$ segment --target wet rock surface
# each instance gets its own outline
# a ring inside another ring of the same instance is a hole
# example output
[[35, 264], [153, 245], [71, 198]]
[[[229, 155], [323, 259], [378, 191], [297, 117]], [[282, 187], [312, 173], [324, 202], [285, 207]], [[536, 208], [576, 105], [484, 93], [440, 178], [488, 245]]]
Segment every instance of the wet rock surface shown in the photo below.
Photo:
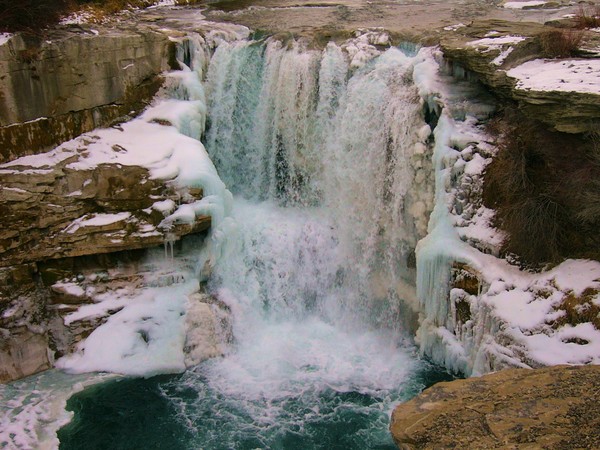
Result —
[[396, 407], [392, 416], [390, 429], [397, 445], [402, 449], [463, 448], [530, 448], [553, 449], [580, 448], [592, 449], [600, 447], [600, 414], [597, 405], [600, 400], [600, 366], [591, 365], [587, 366], [559, 366], [533, 370], [523, 369], [511, 369], [477, 378], [439, 383], [428, 389], [412, 400]]

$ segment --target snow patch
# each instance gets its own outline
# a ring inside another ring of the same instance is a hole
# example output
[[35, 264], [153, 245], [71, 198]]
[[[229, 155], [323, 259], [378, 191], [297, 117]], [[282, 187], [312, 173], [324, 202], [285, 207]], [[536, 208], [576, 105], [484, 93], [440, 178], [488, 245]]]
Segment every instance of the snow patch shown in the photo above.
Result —
[[11, 39], [14, 35], [10, 33], [0, 33], [0, 45], [3, 45]]
[[467, 45], [473, 47], [484, 48], [483, 52], [488, 52], [494, 50], [498, 50], [502, 49], [506, 45], [517, 44], [527, 39], [521, 36], [506, 35], [508, 36], [496, 37], [490, 37], [484, 38], [477, 40], [468, 42]]
[[466, 25], [462, 23], [457, 24], [444, 27], [443, 29], [446, 31], [456, 31], [461, 28], [466, 27]]
[[511, 54], [514, 49], [514, 47], [508, 47], [508, 48], [502, 51], [501, 52], [491, 63], [497, 66], [501, 66], [509, 55]]
[[512, 9], [516, 9], [531, 8], [545, 5], [548, 1], [536, 0], [532, 0], [528, 1], [510, 1], [503, 4], [504, 8]]
[[60, 24], [65, 25], [79, 25], [83, 24], [88, 23], [94, 18], [94, 15], [89, 11], [82, 10], [74, 13], [64, 18], [60, 22]]
[[517, 79], [517, 88], [522, 90], [545, 91], [575, 92], [582, 93], [600, 94], [600, 60], [596, 59], [574, 60], [575, 59], [557, 61], [553, 60], [537, 59], [523, 64], [507, 71], [507, 76]]
[[75, 233], [79, 228], [86, 227], [99, 227], [123, 221], [131, 217], [131, 212], [122, 212], [120, 213], [110, 214], [100, 213], [92, 214], [83, 216], [73, 222], [65, 228], [64, 232], [71, 234]]

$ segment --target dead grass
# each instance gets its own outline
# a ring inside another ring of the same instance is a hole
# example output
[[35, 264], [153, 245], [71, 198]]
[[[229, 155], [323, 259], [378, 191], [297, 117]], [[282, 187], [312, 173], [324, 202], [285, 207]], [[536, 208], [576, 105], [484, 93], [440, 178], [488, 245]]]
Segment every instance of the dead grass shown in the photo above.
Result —
[[583, 29], [596, 28], [600, 27], [600, 5], [580, 5], [578, 11], [575, 16], [576, 28]]
[[[110, 16], [125, 10], [129, 10], [137, 8], [145, 8], [156, 4], [160, 0], [0, 0], [0, 32], [23, 32], [31, 34], [40, 34], [46, 28], [56, 24], [64, 17], [74, 12], [85, 11], [90, 15], [92, 22], [101, 22]], [[201, 2], [198, 0], [177, 0], [178, 5], [191, 5]]]
[[553, 328], [559, 328], [566, 325], [575, 326], [584, 323], [592, 323], [597, 330], [600, 330], [600, 307], [592, 301], [600, 293], [599, 289], [587, 288], [579, 297], [572, 293], [567, 294], [562, 303], [555, 310], [565, 312], [562, 316], [551, 324]]
[[496, 225], [507, 233], [503, 251], [518, 256], [523, 265], [532, 268], [558, 262], [569, 257], [600, 258], [600, 158], [592, 141], [578, 136], [549, 131], [540, 123], [527, 119], [516, 110], [508, 110], [490, 125], [490, 132], [498, 137], [499, 153], [485, 171], [483, 196], [484, 204], [496, 211]]
[[580, 46], [584, 37], [584, 32], [580, 29], [556, 29], [539, 33], [538, 38], [542, 52], [542, 56], [548, 58], [563, 58], [575, 56], [580, 52]]
[[75, 0], [0, 0], [0, 31], [5, 32], [28, 32], [34, 34], [39, 33], [41, 29], [56, 23], [65, 15], [72, 11], [76, 7]]

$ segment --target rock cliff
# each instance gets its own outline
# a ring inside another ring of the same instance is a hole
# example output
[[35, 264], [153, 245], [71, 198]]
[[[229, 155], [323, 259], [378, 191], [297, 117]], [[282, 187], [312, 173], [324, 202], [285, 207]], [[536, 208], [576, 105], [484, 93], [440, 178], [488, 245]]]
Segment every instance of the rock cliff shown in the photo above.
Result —
[[[550, 88], [541, 84], [537, 86], [525, 86], [520, 83], [513, 70], [529, 61], [538, 60], [544, 56], [540, 35], [551, 30], [562, 30], [538, 23], [497, 20], [480, 20], [445, 32], [440, 41], [440, 46], [446, 56], [454, 63], [475, 74], [478, 80], [489, 87], [501, 98], [515, 102], [520, 110], [531, 119], [542, 121], [554, 130], [567, 133], [581, 133], [597, 131], [600, 124], [600, 102], [596, 93], [585, 90], [583, 76], [577, 84], [563, 89], [560, 84], [568, 85], [559, 73], [546, 75], [546, 80], [556, 79], [559, 85]], [[582, 49], [579, 56], [570, 59], [568, 67], [573, 67], [577, 62], [581, 62], [588, 73], [599, 70], [596, 55], [597, 50], [585, 51], [586, 47], [597, 49], [600, 39], [594, 31], [586, 34], [582, 31], [583, 40]], [[539, 71], [543, 72], [549, 69], [540, 67]]]
[[0, 46], [0, 115], [0, 162], [46, 150], [92, 129], [120, 121], [137, 113], [146, 106], [161, 84], [161, 73], [169, 68], [169, 59], [172, 55], [173, 45], [166, 35], [143, 26], [126, 28], [93, 27], [85, 25], [52, 30], [45, 38], [16, 35]]
[[[18, 34], [0, 46], [0, 68], [6, 75], [1, 79], [0, 126], [1, 159], [11, 159], [0, 166], [0, 330], [0, 382], [11, 381], [51, 367], [55, 358], [74, 351], [75, 345], [119, 309], [110, 309], [65, 326], [65, 317], [82, 305], [100, 302], [102, 292], [116, 291], [126, 285], [131, 289], [180, 282], [181, 270], [172, 268], [157, 281], [149, 269], [145, 282], [140, 268], [148, 249], [170, 245], [186, 235], [205, 232], [211, 225], [211, 214], [198, 212], [204, 195], [199, 179], [182, 179], [179, 160], [185, 160], [210, 176], [211, 171], [202, 165], [203, 147], [197, 140], [202, 128], [201, 101], [188, 98], [169, 104], [178, 111], [184, 109], [197, 130], [192, 138], [184, 135], [170, 121], [169, 108], [164, 108], [133, 122], [119, 124], [137, 114], [159, 93], [160, 99], [169, 98], [169, 87], [176, 87], [181, 80], [162, 72], [174, 63], [174, 44], [166, 35], [146, 28], [93, 30], [89, 27], [52, 31], [45, 42], [30, 43]], [[83, 133], [109, 124], [113, 126], [83, 135], [51, 151], [46, 149]], [[196, 159], [177, 153], [186, 151], [194, 152]]]

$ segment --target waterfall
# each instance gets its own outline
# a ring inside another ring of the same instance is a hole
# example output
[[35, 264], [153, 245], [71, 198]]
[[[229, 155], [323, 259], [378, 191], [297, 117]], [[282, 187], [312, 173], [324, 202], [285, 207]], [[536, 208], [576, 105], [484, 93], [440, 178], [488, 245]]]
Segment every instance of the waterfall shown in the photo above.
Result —
[[[419, 358], [413, 339], [419, 310], [442, 320], [445, 290], [435, 289], [451, 261], [438, 252], [442, 239], [424, 240], [435, 199], [434, 223], [443, 216], [444, 200], [438, 185], [445, 182], [443, 158], [448, 148], [443, 126], [432, 130], [425, 120], [427, 109], [441, 115], [431, 84], [437, 66], [428, 51], [390, 47], [388, 36], [380, 31], [361, 31], [352, 39], [317, 50], [302, 43], [214, 36], [209, 39], [193, 34], [179, 41], [176, 56], [182, 70], [170, 73], [158, 99], [133, 125], [169, 129], [170, 162], [152, 167], [152, 174], [203, 191], [204, 199], [187, 204], [168, 203], [164, 229], [177, 221], [191, 223], [197, 215], [211, 215], [213, 227], [201, 246], [196, 239], [183, 254], [175, 255], [170, 237], [159, 252], [161, 263], [183, 279], [179, 284], [149, 283], [129, 298], [108, 298], [109, 304], [121, 308], [83, 342], [82, 352], [62, 358], [62, 367], [74, 371], [104, 370], [144, 376], [185, 371], [186, 325], [202, 323], [190, 314], [189, 299], [201, 287], [231, 313], [233, 340], [223, 357], [210, 359], [177, 376], [128, 381], [98, 388], [101, 397], [115, 387], [118, 399], [141, 387], [144, 404], [130, 408], [146, 415], [140, 422], [163, 419], [147, 416], [147, 386], [155, 384], [159, 402], [165, 402], [181, 435], [164, 435], [183, 448], [394, 448], [387, 429], [390, 411], [396, 402], [410, 398], [433, 381], [431, 365]], [[434, 353], [443, 347], [423, 333], [418, 336]], [[111, 425], [110, 434], [128, 426], [129, 417]], [[99, 305], [86, 305], [77, 314], [95, 312]]]
[[[213, 285], [233, 283], [231, 291], [244, 292], [244, 287], [254, 283], [267, 292], [257, 296], [273, 310], [285, 303], [293, 311], [317, 311], [331, 323], [397, 327], [415, 304], [415, 272], [410, 263], [416, 243], [424, 234], [433, 195], [431, 164], [427, 151], [429, 129], [422, 117], [422, 104], [412, 80], [414, 58], [393, 47], [359, 69], [350, 68], [348, 53], [332, 42], [322, 51], [308, 50], [296, 41], [286, 46], [278, 40], [262, 42], [242, 41], [222, 44], [217, 48], [208, 68], [206, 85], [210, 118], [206, 136], [206, 146], [222, 178], [242, 205], [242, 199], [255, 205], [244, 209], [246, 214], [258, 215], [257, 210], [265, 206], [264, 222], [278, 220], [269, 215], [273, 211], [288, 211], [296, 217], [295, 222], [271, 226], [269, 233], [282, 235], [272, 244], [263, 224], [252, 230], [247, 217], [239, 217], [240, 228], [237, 255], [248, 254], [248, 259], [234, 263], [225, 258]], [[262, 278], [250, 280], [245, 276]]]
[[[426, 232], [428, 213], [433, 208], [433, 174], [430, 151], [431, 129], [423, 119], [423, 102], [413, 81], [413, 70], [420, 57], [392, 47], [382, 52], [369, 43], [386, 41], [368, 34], [341, 45], [330, 43], [322, 50], [310, 49], [300, 42], [232, 40], [218, 43], [205, 72], [207, 119], [203, 141], [222, 179], [234, 196], [229, 224], [206, 289], [232, 310], [234, 343], [225, 358], [210, 360], [185, 373], [181, 380], [168, 386], [169, 398], [192, 425], [197, 445], [237, 447], [243, 441], [254, 447], [281, 447], [282, 436], [302, 435], [304, 448], [318, 447], [320, 422], [331, 428], [342, 419], [346, 407], [354, 417], [369, 417], [368, 424], [355, 425], [347, 440], [350, 446], [373, 442], [390, 443], [385, 424], [391, 403], [409, 393], [425, 363], [417, 359], [410, 335], [415, 330], [417, 308], [414, 248]], [[226, 422], [214, 417], [208, 426], [202, 418], [210, 414], [207, 408], [235, 418]], [[182, 386], [201, 391], [197, 400], [189, 400], [183, 393]], [[368, 406], [345, 397], [356, 395], [368, 397]]]

